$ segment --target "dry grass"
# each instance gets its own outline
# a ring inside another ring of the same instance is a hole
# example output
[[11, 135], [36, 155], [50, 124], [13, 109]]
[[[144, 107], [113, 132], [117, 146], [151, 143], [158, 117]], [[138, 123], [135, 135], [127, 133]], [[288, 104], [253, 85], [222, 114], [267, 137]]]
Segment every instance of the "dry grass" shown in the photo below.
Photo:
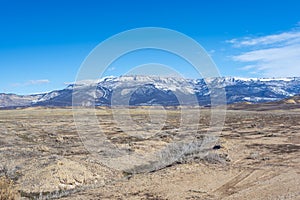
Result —
[[18, 191], [14, 185], [13, 181], [8, 179], [5, 177], [0, 177], [0, 200], [15, 200], [20, 199], [20, 195]]
[[[7, 188], [17, 193], [18, 189], [24, 199], [136, 199], [228, 199], [296, 199], [300, 195], [299, 190], [300, 180], [299, 176], [300, 150], [300, 110], [282, 110], [258, 112], [238, 110], [228, 110], [223, 130], [217, 143], [221, 146], [207, 152], [200, 151], [203, 137], [207, 136], [211, 121], [210, 110], [202, 108], [199, 119], [195, 120], [198, 110], [192, 108], [186, 111], [186, 119], [182, 117], [181, 112], [183, 108], [176, 110], [168, 109], [164, 111], [154, 108], [133, 108], [129, 110], [129, 116], [133, 122], [127, 123], [126, 119], [128, 112], [123, 108], [117, 108], [115, 113], [111, 108], [83, 109], [74, 112], [87, 119], [97, 118], [82, 126], [82, 130], [92, 137], [100, 137], [99, 125], [107, 140], [127, 155], [137, 154], [146, 156], [144, 160], [145, 166], [139, 163], [125, 172], [107, 168], [84, 147], [78, 133], [82, 134], [75, 125], [72, 110], [68, 108], [64, 109], [35, 109], [31, 108], [22, 110], [0, 110], [0, 167], [0, 175], [2, 174], [16, 183], [1, 178], [0, 189], [1, 193], [0, 200], [7, 199], [19, 199], [16, 197], [11, 198], [3, 195], [9, 193]], [[120, 160], [117, 154], [110, 154], [99, 148], [99, 154], [105, 158], [110, 156]], [[151, 173], [144, 173], [132, 174], [132, 172], [148, 172], [150, 168]], [[158, 125], [165, 120], [162, 128]], [[191, 138], [193, 143], [186, 142]], [[156, 127], [161, 128], [157, 133]], [[197, 123], [199, 129], [194, 128]], [[133, 158], [129, 163], [134, 163]], [[145, 134], [144, 138], [139, 135]], [[16, 190], [14, 184], [18, 186]]]

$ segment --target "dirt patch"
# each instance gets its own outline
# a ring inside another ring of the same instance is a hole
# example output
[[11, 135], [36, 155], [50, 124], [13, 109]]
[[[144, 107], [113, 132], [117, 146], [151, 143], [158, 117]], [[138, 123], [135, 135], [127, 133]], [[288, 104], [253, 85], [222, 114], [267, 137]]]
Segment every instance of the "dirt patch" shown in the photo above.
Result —
[[[197, 148], [190, 148], [174, 162], [154, 170], [136, 174], [117, 170], [106, 166], [87, 150], [77, 132], [71, 109], [48, 109], [33, 108], [21, 110], [0, 110], [1, 131], [0, 140], [0, 176], [5, 176], [14, 182], [24, 199], [58, 199], [140, 199], [178, 200], [187, 199], [296, 199], [300, 196], [299, 189], [300, 172], [299, 167], [300, 152], [299, 142], [300, 114], [299, 110], [266, 111], [262, 112], [238, 110], [231, 110], [227, 112], [226, 119], [222, 132], [214, 148], [208, 149], [205, 155], [198, 155]], [[184, 129], [180, 129], [180, 110], [172, 109], [167, 110], [167, 120], [160, 131], [146, 138], [137, 137], [140, 133], [144, 134], [146, 130], [151, 130], [149, 126], [149, 115], [141, 108], [135, 108], [131, 110], [134, 120], [140, 122], [137, 126], [129, 125], [122, 130], [114, 119], [111, 110], [105, 107], [96, 109], [97, 120], [108, 140], [118, 148], [130, 153], [138, 153], [142, 155], [159, 149], [177, 139], [179, 141], [185, 135], [193, 133], [196, 141], [203, 139], [210, 125], [210, 109], [203, 109], [197, 125], [193, 119], [193, 108], [188, 108], [191, 115], [190, 123]], [[99, 129], [87, 125], [86, 130], [95, 135], [99, 134]], [[92, 115], [94, 111], [87, 109], [82, 112]], [[162, 114], [153, 112], [158, 118]], [[194, 131], [195, 124], [200, 128]], [[125, 111], [120, 108], [120, 115]], [[106, 153], [110, 156], [109, 152], [102, 152], [98, 153]]]

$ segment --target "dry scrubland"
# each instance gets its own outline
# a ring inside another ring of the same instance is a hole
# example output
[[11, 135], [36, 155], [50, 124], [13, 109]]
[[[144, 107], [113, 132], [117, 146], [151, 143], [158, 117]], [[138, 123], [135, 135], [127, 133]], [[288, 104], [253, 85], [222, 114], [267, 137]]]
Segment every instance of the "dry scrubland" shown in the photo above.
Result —
[[[209, 199], [300, 199], [300, 110], [251, 111], [233, 110], [227, 112], [226, 121], [221, 135], [218, 142], [221, 148], [210, 149], [206, 157], [199, 157], [197, 153], [183, 157], [177, 162], [156, 171], [136, 174], [112, 169], [103, 165], [85, 149], [79, 137], [74, 123], [72, 109], [62, 109], [28, 108], [17, 110], [0, 110], [0, 184], [0, 199], [7, 199], [4, 195], [9, 195], [13, 198], [18, 199], [20, 194], [22, 199], [47, 199], [51, 198], [72, 199], [154, 199], [158, 200]], [[99, 122], [108, 139], [119, 147], [132, 152], [146, 152], [157, 148], [170, 142], [179, 132], [180, 110], [169, 110], [167, 121], [161, 131], [145, 140], [125, 134], [114, 120], [110, 108], [99, 108], [96, 112]], [[151, 126], [147, 112], [141, 108], [136, 108], [130, 111], [134, 121], [146, 127], [145, 122]], [[199, 136], [208, 129], [210, 119], [209, 110], [202, 109], [199, 124]], [[138, 133], [144, 131], [131, 124], [126, 131]], [[83, 111], [92, 115], [93, 111], [87, 109]], [[90, 132], [96, 134], [98, 130], [91, 128]], [[192, 118], [194, 110], [190, 109]], [[159, 118], [161, 113], [157, 112]]]

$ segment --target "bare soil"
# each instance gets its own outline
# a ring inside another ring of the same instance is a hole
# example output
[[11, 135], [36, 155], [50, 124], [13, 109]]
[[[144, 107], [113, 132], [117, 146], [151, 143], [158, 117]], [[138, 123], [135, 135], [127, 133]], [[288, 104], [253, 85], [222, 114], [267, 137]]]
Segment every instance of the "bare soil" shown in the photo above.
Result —
[[[28, 108], [13, 110], [0, 110], [0, 176], [5, 176], [14, 182], [23, 199], [125, 199], [179, 200], [187, 199], [300, 199], [300, 111], [296, 109], [259, 111], [228, 110], [223, 130], [215, 147], [209, 150], [205, 157], [201, 157], [196, 153], [185, 157], [167, 166], [147, 172], [135, 173], [119, 170], [106, 166], [87, 150], [78, 134], [78, 130], [74, 122], [72, 108]], [[83, 110], [84, 114], [96, 115], [102, 130], [106, 135], [108, 140], [121, 149], [142, 154], [154, 151], [171, 142], [182, 132], [188, 132], [195, 127], [192, 121], [195, 110], [190, 107], [191, 121], [190, 128], [180, 129], [180, 109], [167, 109], [167, 119], [160, 131], [145, 139], [135, 136], [145, 133], [145, 129], [151, 130], [151, 122], [146, 108], [135, 108], [130, 111], [134, 124], [124, 126], [129, 129], [121, 129], [119, 124], [115, 120], [111, 109], [102, 107], [95, 111], [88, 109]], [[210, 127], [210, 110], [201, 108], [197, 132], [201, 136]], [[100, 131], [94, 127], [86, 127], [92, 134], [96, 134]], [[150, 115], [161, 117], [161, 112], [153, 110]], [[121, 116], [124, 110], [120, 108], [119, 112]], [[137, 124], [141, 123], [142, 129]]]

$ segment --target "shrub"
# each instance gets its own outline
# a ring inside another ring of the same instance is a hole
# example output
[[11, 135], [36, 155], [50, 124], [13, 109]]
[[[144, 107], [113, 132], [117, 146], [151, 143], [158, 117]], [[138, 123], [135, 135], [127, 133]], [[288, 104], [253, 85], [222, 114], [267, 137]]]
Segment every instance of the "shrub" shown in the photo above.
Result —
[[20, 195], [18, 191], [14, 185], [13, 181], [8, 179], [5, 177], [0, 177], [0, 200], [15, 200], [20, 199]]

